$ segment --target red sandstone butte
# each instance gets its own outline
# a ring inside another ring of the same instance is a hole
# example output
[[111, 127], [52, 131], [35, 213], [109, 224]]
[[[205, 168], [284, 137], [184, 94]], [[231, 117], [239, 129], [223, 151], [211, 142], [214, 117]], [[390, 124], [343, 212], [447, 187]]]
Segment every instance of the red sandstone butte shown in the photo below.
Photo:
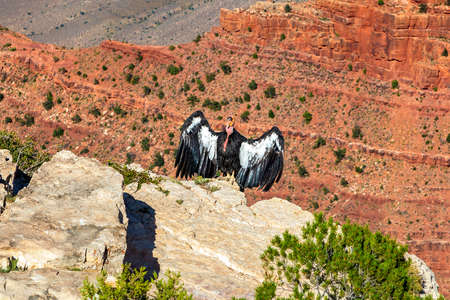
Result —
[[[384, 80], [398, 79], [424, 89], [450, 87], [450, 57], [441, 55], [450, 39], [450, 6], [442, 4], [428, 7], [427, 13], [419, 13], [419, 4], [408, 1], [388, 1], [383, 5], [378, 5], [377, 1], [318, 0], [304, 3], [291, 3], [292, 10], [289, 14], [284, 11], [284, 3], [259, 2], [247, 10], [234, 10], [222, 9], [220, 18], [222, 30], [233, 34], [243, 44], [257, 44], [263, 46], [272, 46], [282, 50], [290, 50], [302, 54], [303, 59], [322, 65], [332, 70], [341, 70], [351, 65], [354, 70], [364, 70], [369, 76]], [[285, 39], [281, 40], [283, 34]]]

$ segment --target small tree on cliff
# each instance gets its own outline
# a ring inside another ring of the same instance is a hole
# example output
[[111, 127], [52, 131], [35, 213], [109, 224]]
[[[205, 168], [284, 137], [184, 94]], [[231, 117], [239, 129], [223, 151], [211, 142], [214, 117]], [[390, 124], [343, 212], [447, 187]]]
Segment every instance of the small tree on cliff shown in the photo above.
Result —
[[[281, 236], [275, 236], [270, 245], [264, 252], [261, 257], [267, 280], [256, 290], [257, 299], [272, 299], [276, 296], [274, 287], [281, 286], [292, 291], [291, 299], [315, 299], [313, 293], [321, 298], [334, 299], [415, 299], [421, 289], [420, 279], [411, 265], [411, 259], [405, 259], [406, 246], [399, 245], [396, 241], [378, 232], [373, 234], [368, 228], [355, 224], [345, 223], [339, 231], [338, 224], [331, 219], [326, 220], [322, 214], [316, 214], [313, 222], [307, 224], [303, 231], [302, 242], [295, 236], [287, 232]], [[258, 290], [263, 297], [258, 298]]]

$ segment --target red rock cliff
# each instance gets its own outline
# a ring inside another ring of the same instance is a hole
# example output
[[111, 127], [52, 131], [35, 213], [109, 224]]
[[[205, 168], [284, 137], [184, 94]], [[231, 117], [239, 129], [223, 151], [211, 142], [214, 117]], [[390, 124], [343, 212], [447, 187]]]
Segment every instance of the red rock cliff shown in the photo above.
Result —
[[429, 6], [426, 13], [419, 13], [419, 4], [406, 1], [388, 1], [383, 5], [378, 5], [377, 1], [318, 0], [304, 3], [290, 4], [292, 9], [288, 14], [284, 11], [284, 3], [259, 2], [247, 10], [221, 10], [221, 28], [227, 32], [240, 32], [240, 35], [232, 34], [233, 43], [256, 44], [300, 53], [305, 60], [320, 64], [332, 70], [342, 70], [351, 65], [353, 70], [362, 70], [370, 76], [384, 80], [398, 79], [421, 88], [450, 88], [450, 57], [443, 55], [445, 49], [450, 52], [450, 6], [443, 5]]

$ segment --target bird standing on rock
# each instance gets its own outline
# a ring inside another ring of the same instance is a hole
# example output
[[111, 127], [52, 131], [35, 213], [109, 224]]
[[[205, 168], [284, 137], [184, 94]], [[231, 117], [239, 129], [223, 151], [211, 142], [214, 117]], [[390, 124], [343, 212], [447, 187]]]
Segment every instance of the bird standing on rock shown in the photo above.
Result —
[[196, 111], [185, 121], [182, 127], [179, 146], [175, 164], [177, 177], [189, 178], [196, 173], [205, 178], [213, 178], [219, 169], [224, 175], [233, 174], [242, 192], [246, 188], [258, 187], [264, 191], [268, 191], [274, 183], [280, 180], [283, 169], [284, 139], [280, 130], [275, 126], [257, 139], [248, 139], [240, 134], [234, 127], [234, 121], [232, 117], [228, 117], [223, 131], [217, 132], [211, 130], [208, 122], [201, 111]]

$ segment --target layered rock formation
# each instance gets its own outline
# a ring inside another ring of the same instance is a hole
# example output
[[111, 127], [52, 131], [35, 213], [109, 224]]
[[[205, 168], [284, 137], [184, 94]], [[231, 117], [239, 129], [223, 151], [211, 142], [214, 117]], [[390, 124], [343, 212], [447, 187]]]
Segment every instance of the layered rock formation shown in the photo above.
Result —
[[442, 4], [430, 7], [426, 13], [420, 13], [418, 4], [411, 1], [387, 1], [383, 6], [372, 1], [320, 0], [296, 4], [290, 3], [292, 9], [289, 13], [284, 10], [285, 3], [259, 2], [246, 10], [233, 10], [221, 9], [221, 29], [232, 34], [232, 40], [243, 46], [251, 45], [270, 46], [274, 49], [266, 52], [269, 54], [274, 51], [287, 52], [287, 56], [304, 61], [308, 61], [322, 65], [332, 70], [343, 70], [352, 64], [352, 70], [362, 70], [370, 76], [385, 80], [398, 79], [421, 88], [450, 88], [450, 58], [442, 54], [445, 49], [449, 50], [450, 30], [450, 7]]
[[[151, 174], [155, 180], [155, 184], [144, 184], [139, 188], [136, 183], [126, 186], [122, 192], [122, 176], [113, 169], [102, 165], [95, 160], [80, 158], [67, 151], [58, 153], [38, 170], [27, 187], [19, 193], [14, 203], [8, 203], [5, 213], [0, 216], [0, 258], [5, 269], [5, 258], [14, 257], [18, 259], [19, 270], [0, 274], [0, 299], [29, 299], [33, 298], [58, 299], [78, 299], [82, 280], [86, 278], [92, 280], [102, 268], [115, 275], [123, 261], [136, 266], [146, 266], [149, 270], [162, 273], [166, 270], [180, 272], [186, 288], [193, 294], [195, 299], [229, 299], [233, 296], [253, 298], [255, 288], [264, 278], [259, 256], [274, 236], [287, 230], [300, 236], [302, 226], [313, 219], [312, 214], [289, 202], [278, 198], [261, 201], [251, 207], [246, 206], [247, 200], [237, 187], [225, 180], [197, 181], [179, 181]], [[417, 257], [411, 256], [423, 279], [424, 291], [428, 294], [437, 295], [437, 285], [432, 271]]]

